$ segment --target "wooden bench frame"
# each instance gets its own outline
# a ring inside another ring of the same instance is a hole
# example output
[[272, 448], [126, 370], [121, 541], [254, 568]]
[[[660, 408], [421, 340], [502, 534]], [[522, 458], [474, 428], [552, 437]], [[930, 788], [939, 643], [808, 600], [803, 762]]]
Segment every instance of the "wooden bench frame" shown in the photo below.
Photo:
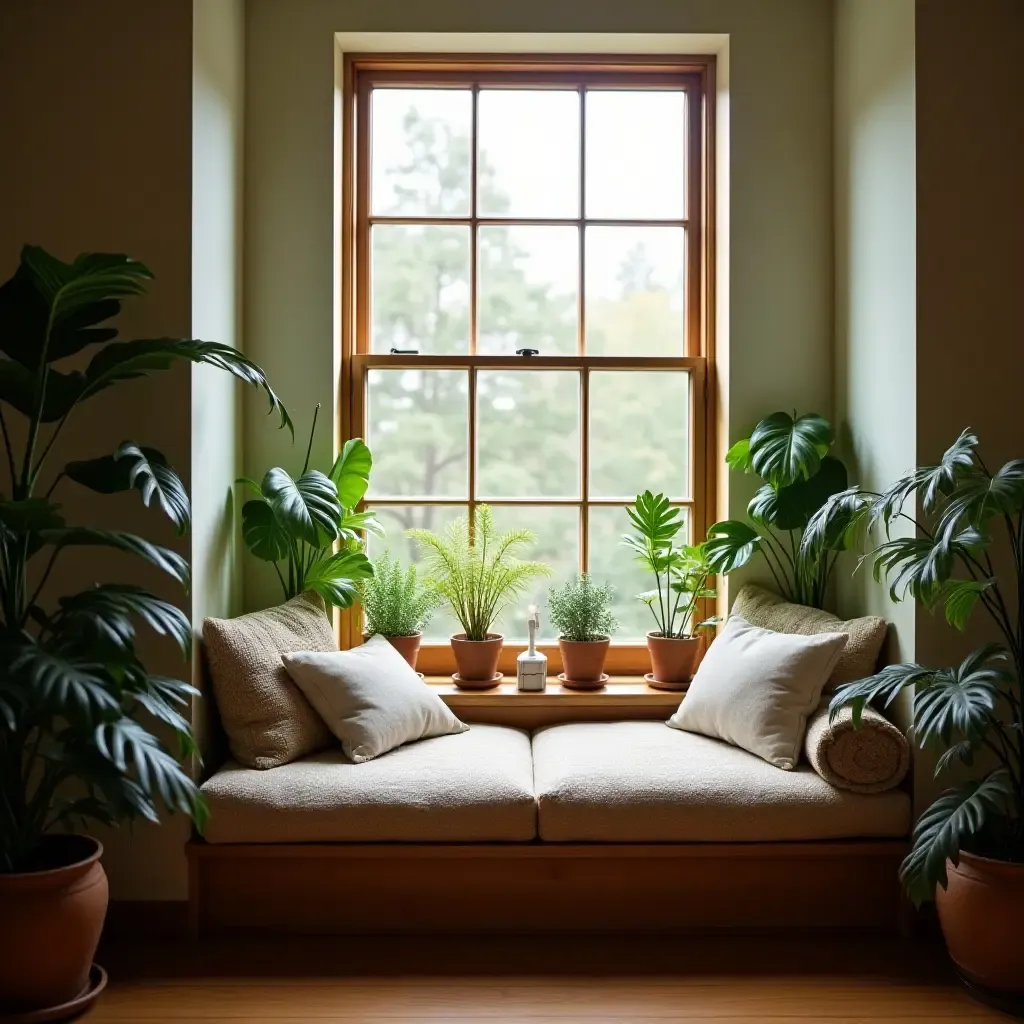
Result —
[[898, 881], [898, 867], [908, 848], [905, 840], [863, 840], [730, 844], [598, 844], [533, 842], [514, 844], [211, 844], [195, 839], [188, 844], [190, 931], [196, 937], [238, 928], [297, 933], [680, 933], [713, 930], [852, 928], [907, 932], [910, 918]]

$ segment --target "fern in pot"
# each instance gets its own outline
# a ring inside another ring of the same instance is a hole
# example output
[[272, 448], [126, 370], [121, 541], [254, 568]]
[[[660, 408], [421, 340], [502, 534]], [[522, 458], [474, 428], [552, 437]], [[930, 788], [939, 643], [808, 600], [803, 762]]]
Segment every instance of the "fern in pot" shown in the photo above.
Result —
[[548, 603], [551, 621], [559, 633], [559, 645], [563, 667], [561, 684], [572, 689], [599, 689], [607, 680], [604, 670], [611, 635], [618, 626], [610, 608], [615, 589], [608, 584], [598, 585], [585, 572], [558, 588], [551, 588]]
[[667, 690], [685, 690], [700, 658], [702, 641], [697, 630], [712, 628], [719, 621], [713, 617], [695, 623], [700, 602], [717, 597], [716, 592], [707, 585], [713, 574], [704, 545], [688, 545], [678, 542], [678, 536], [684, 527], [679, 508], [673, 506], [665, 495], [645, 491], [626, 511], [635, 532], [622, 536], [623, 543], [633, 551], [637, 561], [653, 574], [656, 588], [640, 594], [638, 598], [650, 608], [657, 627], [646, 635], [653, 671], [645, 678], [652, 687]]
[[373, 575], [360, 584], [359, 598], [365, 615], [365, 638], [377, 634], [385, 636], [415, 670], [424, 629], [441, 600], [438, 590], [424, 584], [415, 565], [403, 568], [398, 559], [386, 552], [372, 562]]
[[[187, 681], [151, 674], [136, 650], [140, 626], [171, 639], [187, 657], [191, 642], [190, 620], [179, 608], [138, 586], [107, 579], [77, 593], [61, 593], [51, 570], [84, 549], [112, 550], [129, 556], [188, 586], [188, 564], [182, 556], [139, 535], [68, 521], [78, 487], [104, 494], [137, 491], [144, 504], [166, 513], [181, 535], [189, 529], [190, 503], [181, 480], [160, 452], [128, 439], [112, 453], [54, 466], [54, 445], [75, 418], [76, 409], [123, 383], [188, 361], [215, 366], [265, 390], [284, 427], [292, 424], [260, 368], [230, 346], [200, 340], [164, 338], [119, 341], [111, 323], [125, 299], [144, 294], [150, 270], [124, 255], [85, 254], [66, 264], [38, 247], [25, 246], [16, 275], [0, 287], [0, 424], [7, 477], [0, 503], [0, 919], [5, 935], [15, 936], [0, 959], [0, 1007], [29, 1012], [62, 1005], [86, 992], [108, 898], [98, 842], [80, 832], [93, 821], [109, 826], [139, 818], [158, 822], [161, 810], [184, 813], [201, 825], [205, 808], [195, 785], [178, 760], [195, 749], [187, 709], [196, 692]], [[159, 737], [169, 729], [181, 749], [171, 752]]]
[[495, 687], [501, 679], [497, 668], [504, 637], [492, 631], [494, 621], [506, 606], [526, 591], [533, 580], [550, 574], [549, 566], [521, 559], [518, 554], [536, 542], [532, 531], [521, 529], [499, 532], [491, 508], [483, 504], [476, 507], [472, 523], [467, 515], [456, 519], [440, 534], [425, 530], [409, 530], [408, 535], [420, 544], [429, 576], [428, 581], [450, 608], [463, 629], [450, 638], [458, 670], [454, 677], [456, 685], [469, 689], [485, 689]]

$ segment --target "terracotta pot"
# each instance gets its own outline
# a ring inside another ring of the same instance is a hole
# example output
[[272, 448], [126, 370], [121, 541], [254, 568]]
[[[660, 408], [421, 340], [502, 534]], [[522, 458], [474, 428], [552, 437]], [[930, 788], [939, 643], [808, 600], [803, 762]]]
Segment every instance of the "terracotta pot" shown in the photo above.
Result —
[[1024, 995], [1024, 945], [1021, 941], [1021, 927], [1024, 920], [1024, 865], [985, 858], [961, 851], [959, 865], [948, 864], [948, 888], [937, 888], [936, 898], [938, 914], [950, 957], [966, 981], [997, 993]]
[[[399, 636], [385, 636], [390, 644], [398, 651], [411, 667], [415, 670], [422, 639], [422, 631], [414, 634]], [[364, 641], [369, 638], [364, 634]]]
[[699, 662], [702, 648], [702, 641], [700, 637], [672, 638], [660, 636], [650, 631], [647, 635], [647, 642], [652, 664], [652, 677], [648, 678], [649, 684], [656, 688], [671, 690], [684, 690], [691, 679]]
[[489, 634], [486, 640], [478, 641], [468, 640], [464, 633], [451, 635], [450, 639], [458, 669], [460, 679], [470, 682], [491, 682], [497, 674], [497, 667], [504, 637], [500, 634]]
[[609, 638], [593, 641], [569, 641], [560, 637], [559, 641], [564, 677], [562, 684], [570, 688], [583, 689], [596, 689], [603, 685], [602, 675], [610, 642]]
[[108, 882], [100, 862], [102, 847], [97, 840], [84, 836], [56, 835], [45, 838], [39, 870], [16, 874], [0, 874], [0, 1013], [33, 1011], [59, 1006], [84, 993], [89, 983], [90, 970], [102, 930], [108, 902]]

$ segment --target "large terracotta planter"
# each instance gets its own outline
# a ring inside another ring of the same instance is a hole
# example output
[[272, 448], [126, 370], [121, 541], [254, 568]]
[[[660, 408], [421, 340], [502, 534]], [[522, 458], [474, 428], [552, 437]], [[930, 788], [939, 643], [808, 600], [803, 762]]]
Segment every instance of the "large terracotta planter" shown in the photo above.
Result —
[[563, 668], [562, 685], [572, 689], [598, 689], [604, 685], [604, 666], [610, 642], [609, 638], [593, 641], [570, 641], [559, 637], [559, 644]]
[[647, 635], [647, 644], [652, 664], [652, 673], [647, 679], [650, 686], [660, 689], [681, 691], [686, 689], [699, 663], [702, 647], [702, 641], [700, 637], [672, 638], [660, 636], [650, 631]]
[[450, 640], [458, 669], [455, 685], [467, 689], [487, 689], [496, 686], [499, 680], [497, 669], [498, 662], [503, 643], [503, 636], [499, 634], [489, 634], [486, 640], [479, 641], [467, 640], [465, 633], [451, 635]]
[[38, 870], [19, 874], [0, 874], [0, 1014], [39, 1010], [60, 1006], [80, 996], [89, 986], [90, 970], [103, 926], [108, 900], [108, 882], [100, 862], [103, 846], [96, 840], [85, 836], [57, 835], [46, 838]]
[[989, 859], [961, 851], [959, 865], [948, 864], [948, 888], [937, 888], [936, 898], [938, 914], [950, 957], [966, 982], [981, 987], [991, 993], [1024, 997], [1024, 942], [1021, 937], [1024, 924], [1024, 865]]
[[411, 635], [395, 636], [385, 636], [389, 643], [398, 651], [411, 667], [415, 670], [422, 639], [422, 631]]

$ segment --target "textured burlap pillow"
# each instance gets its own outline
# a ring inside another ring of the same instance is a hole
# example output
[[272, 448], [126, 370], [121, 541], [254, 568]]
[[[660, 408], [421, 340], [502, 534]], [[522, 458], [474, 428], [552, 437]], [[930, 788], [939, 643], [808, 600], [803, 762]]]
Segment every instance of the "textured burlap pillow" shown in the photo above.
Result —
[[332, 734], [288, 675], [281, 655], [298, 651], [336, 651], [334, 631], [321, 598], [309, 592], [276, 607], [230, 619], [206, 618], [203, 628], [203, 637], [214, 694], [232, 754], [237, 763], [249, 768], [266, 769], [286, 764], [332, 744]]
[[826, 692], [841, 684], [861, 679], [874, 674], [887, 630], [886, 620], [876, 616], [866, 616], [843, 621], [827, 611], [787, 602], [777, 594], [755, 585], [747, 584], [739, 591], [731, 610], [751, 624], [780, 633], [808, 636], [824, 633], [845, 633], [849, 638], [826, 686]]

